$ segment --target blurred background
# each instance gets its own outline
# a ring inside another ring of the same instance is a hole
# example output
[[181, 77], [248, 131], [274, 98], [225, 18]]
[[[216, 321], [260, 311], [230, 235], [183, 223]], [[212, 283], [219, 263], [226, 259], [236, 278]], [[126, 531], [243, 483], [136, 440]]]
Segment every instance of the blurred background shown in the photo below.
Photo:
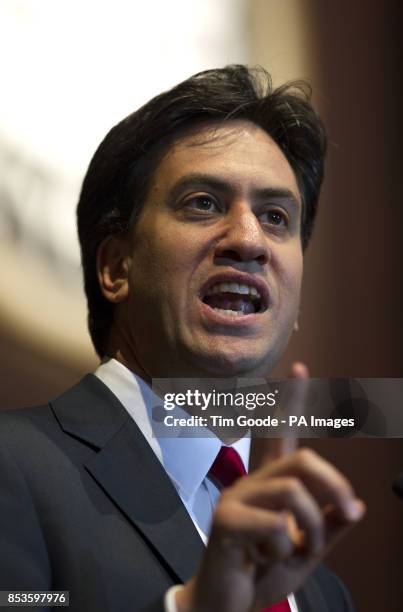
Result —
[[[354, 2], [343, 0], [166, 0], [133, 1], [1, 0], [0, 11], [1, 102], [0, 107], [0, 234], [1, 280], [0, 303], [0, 390], [2, 407], [9, 408], [46, 402], [96, 367], [97, 361], [86, 331], [86, 307], [83, 293], [74, 213], [81, 182], [92, 153], [110, 127], [153, 96], [197, 71], [236, 62], [262, 65], [272, 73], [275, 85], [299, 77], [312, 84], [314, 102], [327, 124], [330, 144], [325, 182], [316, 229], [307, 254], [300, 327], [275, 374], [285, 376], [293, 358], [307, 362], [312, 377], [401, 377], [403, 358], [402, 213], [400, 143], [402, 8], [397, 0]], [[390, 485], [395, 475], [403, 469], [403, 443], [400, 439], [306, 441], [345, 471], [369, 506], [366, 519], [334, 553], [328, 561], [349, 586], [359, 611], [401, 611], [403, 598], [402, 571], [403, 503], [392, 495]]]

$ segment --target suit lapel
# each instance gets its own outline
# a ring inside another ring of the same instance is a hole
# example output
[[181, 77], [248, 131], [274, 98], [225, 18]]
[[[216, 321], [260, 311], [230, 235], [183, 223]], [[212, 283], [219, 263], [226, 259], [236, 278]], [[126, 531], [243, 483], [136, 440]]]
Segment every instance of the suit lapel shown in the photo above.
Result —
[[324, 597], [313, 576], [311, 576], [305, 583], [301, 589], [295, 594], [299, 612], [329, 612], [329, 608]]
[[[196, 573], [204, 548], [202, 541], [168, 476], [141, 432], [114, 394], [94, 375], [88, 375], [81, 382], [50, 404], [64, 432], [92, 447], [95, 451], [85, 468], [141, 534], [170, 573], [174, 582], [185, 581]], [[299, 612], [329, 612], [329, 607], [314, 573], [296, 595]]]
[[86, 464], [86, 469], [143, 536], [157, 555], [167, 565], [174, 580], [186, 581], [196, 572], [204, 546], [182, 502], [165, 471], [137, 426], [117, 399], [95, 376], [89, 375], [76, 386], [51, 404], [63, 430], [99, 449]]

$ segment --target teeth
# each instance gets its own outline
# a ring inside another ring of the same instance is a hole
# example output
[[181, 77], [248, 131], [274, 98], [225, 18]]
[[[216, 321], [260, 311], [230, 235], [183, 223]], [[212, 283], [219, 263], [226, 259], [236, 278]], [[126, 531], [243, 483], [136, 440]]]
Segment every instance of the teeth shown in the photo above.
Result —
[[222, 309], [215, 307], [214, 306], [214, 310], [218, 312], [227, 316], [237, 317], [241, 316], [245, 316], [243, 312], [244, 311], [236, 311], [232, 310]]
[[205, 295], [211, 295], [219, 293], [235, 293], [245, 295], [251, 295], [255, 297], [260, 298], [260, 294], [255, 287], [244, 284], [240, 284], [232, 282], [230, 283], [222, 282], [224, 283], [218, 283], [211, 288]]

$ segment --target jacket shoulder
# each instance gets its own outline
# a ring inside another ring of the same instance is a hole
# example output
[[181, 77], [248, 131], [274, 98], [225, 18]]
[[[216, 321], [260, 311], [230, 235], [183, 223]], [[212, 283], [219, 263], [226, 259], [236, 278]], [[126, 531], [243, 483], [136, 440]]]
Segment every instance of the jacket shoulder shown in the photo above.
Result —
[[320, 564], [301, 590], [297, 594], [297, 601], [302, 612], [354, 612], [355, 610], [350, 594], [342, 581], [333, 572], [328, 569], [326, 565]]

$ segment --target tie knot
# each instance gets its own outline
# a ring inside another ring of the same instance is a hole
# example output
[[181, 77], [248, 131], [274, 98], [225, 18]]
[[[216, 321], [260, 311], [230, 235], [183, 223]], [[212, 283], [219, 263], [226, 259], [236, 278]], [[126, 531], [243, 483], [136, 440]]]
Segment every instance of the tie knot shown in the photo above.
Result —
[[222, 488], [230, 486], [239, 478], [247, 473], [241, 458], [236, 450], [231, 447], [222, 446], [209, 472], [209, 476], [212, 476]]

